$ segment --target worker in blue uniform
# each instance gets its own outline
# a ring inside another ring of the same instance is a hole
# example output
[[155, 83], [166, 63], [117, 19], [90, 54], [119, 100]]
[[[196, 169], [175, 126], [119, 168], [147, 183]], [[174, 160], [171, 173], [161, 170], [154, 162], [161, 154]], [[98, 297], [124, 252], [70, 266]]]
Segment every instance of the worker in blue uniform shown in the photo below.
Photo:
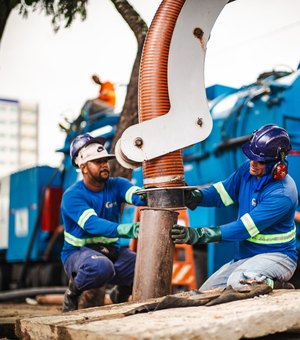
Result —
[[65, 293], [63, 307], [64, 312], [78, 309], [78, 300], [81, 293], [86, 290], [100, 287], [107, 283], [117, 285], [118, 289], [115, 293], [113, 301], [117, 303], [126, 301], [131, 293], [133, 282], [135, 259], [135, 254], [126, 247], [120, 247], [119, 237], [132, 238], [137, 237], [139, 223], [125, 224], [120, 223], [121, 205], [125, 203], [136, 205], [146, 205], [146, 202], [135, 193], [140, 189], [128, 180], [120, 177], [111, 178], [108, 160], [115, 157], [108, 153], [104, 146], [105, 139], [101, 138], [93, 138], [89, 133], [75, 137], [71, 145], [70, 152], [72, 160], [74, 166], [80, 169], [83, 178], [67, 189], [63, 195], [61, 209], [64, 226], [64, 243], [61, 256], [65, 271], [69, 279], [69, 286]]
[[174, 225], [171, 232], [171, 236], [175, 244], [185, 243], [194, 245], [212, 242], [226, 242], [237, 241], [237, 249], [233, 260], [223, 266], [217, 271], [201, 286], [199, 290], [230, 287], [239, 289], [247, 281], [265, 282], [273, 288], [275, 283], [279, 286], [290, 280], [297, 267], [296, 232], [294, 217], [298, 199], [297, 189], [294, 181], [288, 173], [286, 157], [291, 149], [290, 139], [286, 130], [273, 124], [268, 124], [253, 132], [250, 140], [242, 146], [242, 150], [249, 160], [245, 163], [227, 179], [200, 190], [185, 193], [187, 207], [194, 209], [198, 206], [213, 207], [226, 207], [232, 204], [238, 204], [238, 219], [220, 226], [205, 228], [194, 228]]

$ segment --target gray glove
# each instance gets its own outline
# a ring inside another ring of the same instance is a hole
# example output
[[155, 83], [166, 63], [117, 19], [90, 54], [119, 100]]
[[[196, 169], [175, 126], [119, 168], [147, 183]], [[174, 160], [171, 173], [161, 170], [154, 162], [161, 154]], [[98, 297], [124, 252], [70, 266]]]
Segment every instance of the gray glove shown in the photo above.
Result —
[[195, 210], [199, 203], [201, 202], [202, 198], [202, 192], [199, 190], [184, 190], [184, 195], [185, 203], [186, 207], [187, 207], [192, 210]]

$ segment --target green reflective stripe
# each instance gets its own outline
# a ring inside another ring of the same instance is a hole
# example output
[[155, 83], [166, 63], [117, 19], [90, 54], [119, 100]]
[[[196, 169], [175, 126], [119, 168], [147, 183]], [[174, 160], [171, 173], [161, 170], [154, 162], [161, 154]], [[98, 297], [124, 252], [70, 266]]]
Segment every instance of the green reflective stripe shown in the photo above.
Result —
[[81, 247], [87, 244], [93, 244], [100, 243], [107, 244], [115, 242], [119, 239], [118, 238], [114, 238], [98, 237], [87, 238], [85, 239], [78, 238], [65, 231], [64, 230], [65, 241], [70, 244], [77, 247]]
[[247, 213], [241, 217], [241, 221], [242, 221], [250, 236], [252, 237], [260, 233], [259, 232], [259, 231], [250, 215]]
[[269, 235], [263, 234], [258, 234], [255, 236], [247, 239], [247, 241], [248, 241], [259, 244], [274, 244], [288, 242], [292, 240], [296, 237], [296, 228], [294, 228], [294, 229], [286, 233], [276, 234], [267, 234]]
[[140, 187], [136, 186], [133, 186], [127, 190], [125, 197], [126, 202], [130, 204], [132, 204], [132, 196], [136, 191], [140, 190]]
[[229, 195], [224, 187], [223, 183], [221, 182], [220, 182], [213, 184], [213, 185], [219, 194], [222, 201], [225, 206], [228, 206], [234, 203], [234, 202]]
[[88, 209], [84, 211], [80, 217], [77, 223], [78, 223], [79, 226], [84, 229], [84, 226], [89, 217], [93, 216], [93, 215], [97, 216], [97, 215], [94, 209]]
[[267, 285], [269, 285], [273, 290], [274, 288], [274, 280], [270, 278], [267, 278], [266, 281]]

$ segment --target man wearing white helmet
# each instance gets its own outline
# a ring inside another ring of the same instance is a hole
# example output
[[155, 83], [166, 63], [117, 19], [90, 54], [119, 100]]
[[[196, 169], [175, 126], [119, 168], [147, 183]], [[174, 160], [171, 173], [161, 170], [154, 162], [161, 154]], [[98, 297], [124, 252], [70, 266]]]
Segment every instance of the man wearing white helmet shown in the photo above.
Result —
[[61, 255], [62, 261], [69, 280], [69, 286], [64, 295], [63, 312], [78, 309], [78, 300], [81, 293], [86, 290], [100, 287], [107, 283], [118, 285], [118, 289], [115, 295], [115, 302], [125, 302], [131, 293], [133, 280], [135, 261], [135, 254], [125, 247], [120, 247], [119, 237], [133, 238], [137, 237], [139, 223], [125, 224], [120, 224], [121, 205], [125, 203], [137, 205], [147, 205], [135, 192], [141, 188], [133, 185], [129, 180], [119, 177], [110, 179], [110, 169], [108, 161], [116, 156], [108, 153], [104, 146], [105, 139], [101, 138], [94, 138], [88, 134], [84, 134], [75, 138], [71, 144], [70, 153], [73, 165], [81, 170], [84, 179], [77, 182], [65, 191], [62, 200], [61, 209], [64, 226], [64, 244]]

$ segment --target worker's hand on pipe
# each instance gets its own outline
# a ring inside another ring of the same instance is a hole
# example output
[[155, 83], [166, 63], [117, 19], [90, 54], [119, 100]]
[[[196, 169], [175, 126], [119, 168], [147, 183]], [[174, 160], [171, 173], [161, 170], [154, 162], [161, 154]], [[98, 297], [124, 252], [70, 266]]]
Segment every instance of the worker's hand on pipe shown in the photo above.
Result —
[[[201, 239], [201, 233], [200, 235], [197, 228], [195, 228], [187, 227], [175, 224], [172, 227], [171, 231], [171, 235], [172, 241], [176, 244], [196, 244], [200, 237]], [[201, 232], [201, 228], [199, 228], [200, 234]]]
[[[136, 193], [132, 194], [138, 196], [140, 201], [139, 203], [141, 203], [146, 206], [147, 204], [147, 193], [142, 191], [144, 190], [144, 188], [140, 188], [142, 189], [137, 191], [139, 192], [134, 192]], [[137, 204], [140, 205], [142, 204]]]
[[145, 202], [145, 205], [147, 205], [147, 193], [142, 193], [144, 194], [139, 194], [141, 200]]
[[202, 198], [202, 192], [199, 190], [184, 190], [184, 198], [186, 207], [187, 207], [192, 210], [195, 210], [199, 203], [201, 202]]
[[138, 238], [139, 230], [139, 222], [134, 222], [136, 223], [128, 224], [121, 224], [117, 227], [117, 231], [120, 237], [129, 238]]
[[198, 244], [204, 244], [212, 242], [216, 242], [221, 241], [221, 232], [219, 227], [211, 228], [197, 228], [187, 227], [175, 224], [171, 230], [171, 236], [173, 243], [178, 244], [189, 244], [193, 245]]

